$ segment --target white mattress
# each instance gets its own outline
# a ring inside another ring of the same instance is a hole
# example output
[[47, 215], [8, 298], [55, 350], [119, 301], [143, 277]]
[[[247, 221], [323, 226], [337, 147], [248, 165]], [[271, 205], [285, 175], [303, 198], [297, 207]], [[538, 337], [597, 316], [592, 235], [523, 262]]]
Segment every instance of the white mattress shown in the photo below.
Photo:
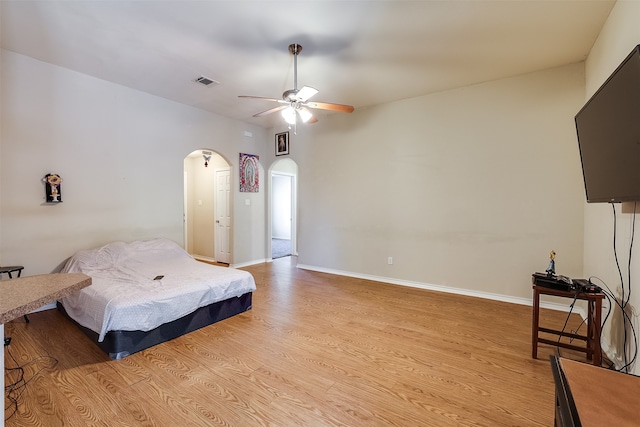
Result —
[[[196, 260], [174, 242], [166, 239], [156, 239], [131, 243], [115, 242], [96, 249], [80, 251], [68, 260], [62, 272], [78, 272], [90, 275], [93, 284], [60, 301], [71, 318], [100, 335], [98, 341], [103, 341], [105, 334], [112, 330], [136, 330], [147, 331], [184, 316], [203, 306], [255, 291], [256, 287], [253, 276], [245, 271], [202, 263]], [[165, 276], [159, 280], [153, 279], [160, 275]]]

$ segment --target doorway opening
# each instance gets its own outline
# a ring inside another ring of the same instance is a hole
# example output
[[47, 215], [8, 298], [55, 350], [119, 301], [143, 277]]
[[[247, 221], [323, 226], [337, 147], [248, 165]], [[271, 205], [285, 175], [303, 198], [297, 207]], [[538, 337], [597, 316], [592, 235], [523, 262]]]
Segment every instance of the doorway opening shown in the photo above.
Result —
[[296, 224], [297, 216], [297, 178], [298, 168], [296, 163], [290, 159], [282, 159], [273, 164], [271, 172], [271, 259], [280, 258], [297, 254]]
[[203, 261], [227, 264], [232, 262], [231, 242], [232, 238], [232, 197], [231, 166], [222, 156], [210, 149], [192, 151], [184, 160], [184, 249], [195, 258]]

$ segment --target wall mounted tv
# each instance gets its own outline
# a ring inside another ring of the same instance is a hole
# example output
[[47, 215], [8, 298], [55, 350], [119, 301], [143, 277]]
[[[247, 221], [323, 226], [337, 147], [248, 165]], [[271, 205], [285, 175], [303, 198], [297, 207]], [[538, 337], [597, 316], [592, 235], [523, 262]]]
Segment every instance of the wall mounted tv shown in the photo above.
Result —
[[633, 50], [576, 115], [575, 119], [585, 186], [587, 202], [615, 202], [640, 201], [640, 44]]

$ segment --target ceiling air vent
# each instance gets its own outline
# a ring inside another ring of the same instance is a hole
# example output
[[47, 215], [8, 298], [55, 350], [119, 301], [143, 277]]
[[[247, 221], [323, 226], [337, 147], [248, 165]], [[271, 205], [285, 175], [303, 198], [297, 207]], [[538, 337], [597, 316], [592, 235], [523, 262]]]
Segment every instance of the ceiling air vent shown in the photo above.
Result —
[[205, 86], [214, 86], [220, 84], [220, 83], [216, 81], [203, 76], [201, 76], [196, 79], [195, 78], [195, 82], [201, 84]]

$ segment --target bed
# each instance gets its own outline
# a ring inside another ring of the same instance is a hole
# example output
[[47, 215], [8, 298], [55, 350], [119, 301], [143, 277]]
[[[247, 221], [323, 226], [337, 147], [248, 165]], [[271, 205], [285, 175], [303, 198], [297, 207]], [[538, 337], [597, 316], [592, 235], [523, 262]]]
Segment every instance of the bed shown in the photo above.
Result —
[[58, 301], [58, 308], [80, 327], [111, 359], [118, 359], [251, 309], [252, 293], [256, 288], [253, 276], [245, 271], [203, 263], [196, 260], [177, 244], [169, 239], [154, 239], [128, 243], [114, 242], [95, 249], [79, 251], [68, 260], [63, 268], [62, 273], [83, 273], [92, 277], [92, 285]]

